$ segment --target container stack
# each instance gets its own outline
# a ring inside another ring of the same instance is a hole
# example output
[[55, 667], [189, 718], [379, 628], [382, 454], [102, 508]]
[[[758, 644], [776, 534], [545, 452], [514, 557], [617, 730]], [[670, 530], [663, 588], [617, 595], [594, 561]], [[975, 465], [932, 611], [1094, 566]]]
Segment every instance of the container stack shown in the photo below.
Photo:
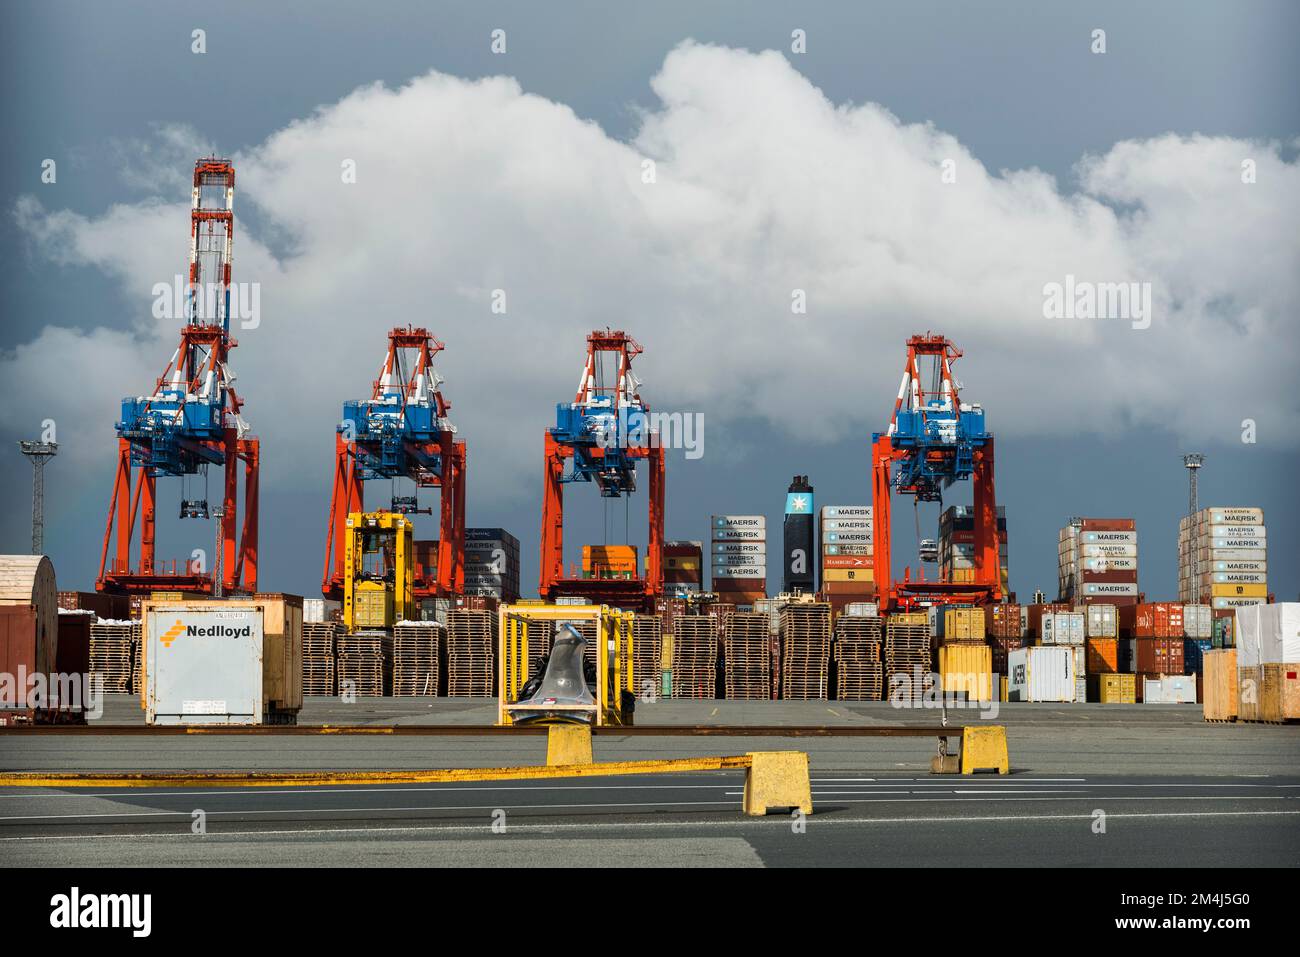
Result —
[[1012, 603], [985, 606], [985, 633], [991, 649], [991, 667], [994, 675], [1007, 675], [1008, 653], [1025, 647], [1025, 616], [1020, 605]]
[[929, 624], [931, 633], [938, 644], [938, 669], [941, 690], [947, 695], [958, 695], [974, 701], [993, 701], [992, 672], [992, 650], [985, 638], [985, 613], [983, 609], [969, 606], [937, 606], [929, 610]]
[[1208, 603], [1218, 612], [1266, 603], [1267, 599], [1267, 552], [1266, 531], [1262, 509], [1253, 507], [1233, 508], [1205, 508], [1179, 522], [1179, 600], [1185, 603]]
[[1203, 663], [1205, 654], [1214, 648], [1214, 613], [1210, 604], [1185, 604], [1183, 608], [1184, 642], [1184, 659], [1186, 674], [1191, 675], [1203, 676]]
[[820, 511], [821, 596], [832, 605], [833, 612], [838, 615], [848, 604], [873, 601], [876, 596], [874, 581], [874, 530], [873, 507], [869, 505], [824, 506]]
[[465, 533], [465, 570], [464, 595], [489, 597], [504, 602], [516, 602], [520, 593], [520, 549], [518, 540], [502, 527], [466, 528]]
[[449, 612], [446, 634], [447, 694], [454, 697], [489, 697], [495, 694], [495, 667], [497, 616], [495, 612], [484, 610], [469, 610], [457, 609]]
[[687, 615], [677, 619], [674, 626], [671, 678], [671, 698], [701, 698], [710, 699], [716, 697], [717, 667], [719, 644], [717, 619], [710, 615]]
[[763, 700], [772, 698], [772, 667], [768, 615], [758, 612], [738, 612], [731, 616], [723, 642], [724, 654], [724, 690], [726, 699], [751, 700]]
[[393, 696], [435, 696], [439, 694], [441, 673], [440, 664], [445, 636], [445, 628], [434, 621], [405, 621], [395, 624], [393, 646], [392, 689]]
[[[303, 692], [305, 696], [333, 696], [336, 692], [335, 636], [338, 627], [334, 622], [305, 620], [303, 624]], [[308, 612], [313, 607], [305, 602], [304, 611]]]
[[1135, 604], [1138, 599], [1138, 559], [1136, 526], [1134, 519], [1074, 518], [1060, 532], [1058, 538], [1058, 592], [1060, 601], [1076, 605], [1098, 602], [1119, 606]]
[[914, 702], [922, 700], [927, 687], [932, 682], [931, 663], [931, 637], [927, 614], [923, 612], [892, 614], [886, 618], [884, 651], [885, 669], [887, 683], [886, 690], [889, 700]]
[[383, 697], [391, 687], [393, 639], [388, 634], [364, 634], [337, 635], [336, 673], [339, 693], [345, 695], [350, 693], [358, 697]]
[[[1121, 639], [1119, 647], [1119, 664], [1121, 670], [1135, 675], [1136, 697], [1139, 702], [1157, 703], [1184, 699], [1189, 682], [1179, 680], [1185, 675], [1183, 605], [1175, 603], [1144, 603], [1118, 607], [1118, 628]], [[1190, 683], [1191, 701], [1195, 700], [1195, 680]], [[1171, 679], [1167, 687], [1161, 681], [1165, 678]]]
[[828, 691], [831, 638], [831, 605], [823, 602], [789, 602], [781, 609], [780, 630], [781, 664], [780, 671], [781, 698], [787, 700], [825, 700]]
[[[975, 579], [975, 518], [973, 506], [951, 506], [940, 515], [939, 536], [939, 559], [942, 580], [960, 583], [972, 583]], [[997, 517], [998, 553], [1002, 588], [1004, 593], [1009, 587], [1008, 541], [1005, 506], [997, 506]]]
[[1118, 630], [1118, 608], [1114, 604], [1097, 602], [1079, 606], [1084, 617], [1085, 647], [1085, 674], [1087, 682], [1087, 700], [1103, 703], [1134, 703], [1136, 699], [1135, 685], [1130, 674], [1125, 681], [1121, 675]]
[[883, 701], [884, 683], [884, 664], [882, 657], [884, 638], [884, 619], [874, 616], [870, 617], [842, 614], [836, 619], [833, 646], [836, 699], [843, 701]]
[[438, 540], [412, 540], [413, 582], [417, 589], [435, 591], [438, 583], [438, 560], [439, 544]]
[[670, 599], [680, 599], [692, 594], [697, 594], [703, 590], [703, 543], [699, 541], [674, 540], [666, 542], [664, 548], [664, 594]]
[[125, 620], [100, 620], [91, 625], [90, 636], [90, 670], [92, 677], [103, 681], [102, 690], [107, 693], [131, 693], [137, 689], [134, 680], [139, 643], [133, 632], [133, 622]]
[[764, 599], [767, 593], [767, 575], [766, 520], [762, 515], [714, 515], [711, 519], [711, 565], [712, 589], [717, 594], [719, 602], [733, 605], [740, 609], [751, 610], [754, 602]]
[[1279, 603], [1239, 607], [1236, 612], [1238, 683], [1238, 713], [1241, 720], [1276, 723], [1300, 720], [1300, 603]]

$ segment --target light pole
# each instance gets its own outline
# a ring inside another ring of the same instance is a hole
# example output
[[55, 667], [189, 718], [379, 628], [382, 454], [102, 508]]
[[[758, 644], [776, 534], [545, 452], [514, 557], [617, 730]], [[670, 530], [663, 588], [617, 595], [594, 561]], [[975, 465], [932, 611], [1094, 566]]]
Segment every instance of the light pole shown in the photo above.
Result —
[[29, 458], [33, 467], [32, 545], [32, 554], [43, 554], [43, 476], [45, 463], [57, 454], [57, 442], [20, 441], [19, 445], [22, 453]]
[[1183, 462], [1189, 477], [1189, 491], [1188, 508], [1191, 558], [1191, 586], [1190, 595], [1192, 604], [1200, 604], [1199, 561], [1199, 537], [1194, 520], [1199, 509], [1197, 479], [1198, 471], [1203, 465], [1205, 457], [1202, 453], [1188, 453], [1183, 456]]

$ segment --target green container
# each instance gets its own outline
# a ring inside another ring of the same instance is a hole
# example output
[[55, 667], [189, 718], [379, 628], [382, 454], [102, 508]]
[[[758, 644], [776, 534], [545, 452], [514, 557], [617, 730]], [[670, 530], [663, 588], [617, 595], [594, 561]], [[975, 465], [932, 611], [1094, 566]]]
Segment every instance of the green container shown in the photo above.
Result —
[[670, 669], [662, 670], [662, 679], [661, 692], [663, 697], [667, 698], [671, 697], [672, 691], [672, 673]]

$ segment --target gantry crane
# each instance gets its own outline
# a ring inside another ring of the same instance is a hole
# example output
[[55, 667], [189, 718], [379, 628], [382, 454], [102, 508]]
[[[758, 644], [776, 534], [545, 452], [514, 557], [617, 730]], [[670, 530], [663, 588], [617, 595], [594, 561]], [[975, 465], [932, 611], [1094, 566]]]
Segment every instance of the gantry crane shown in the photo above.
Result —
[[414, 483], [416, 495], [392, 497], [391, 511], [402, 514], [419, 513], [418, 489], [430, 487], [440, 488], [440, 529], [436, 580], [416, 578], [413, 598], [446, 597], [464, 592], [464, 565], [466, 446], [447, 417], [450, 407], [439, 390], [443, 380], [434, 369], [433, 359], [445, 346], [425, 329], [408, 326], [391, 329], [387, 351], [370, 399], [345, 401], [342, 421], [336, 429], [336, 456], [321, 589], [327, 598], [342, 600], [345, 582], [345, 559], [349, 516], [364, 512], [364, 481], [374, 479], [407, 479]]
[[[121, 421], [117, 422], [118, 460], [96, 585], [98, 591], [143, 593], [157, 589], [212, 592], [214, 567], [221, 568], [223, 592], [256, 591], [259, 447], [242, 416], [242, 402], [233, 388], [235, 377], [229, 366], [229, 353], [238, 343], [230, 336], [233, 227], [234, 167], [228, 160], [211, 157], [197, 161], [193, 176], [189, 278], [180, 343], [150, 395], [123, 399]], [[160, 563], [155, 558], [156, 482], [159, 477], [182, 477], [181, 518], [220, 520], [219, 553], [209, 567], [191, 560]], [[207, 470], [210, 465], [224, 468], [221, 509], [209, 510], [206, 493]], [[241, 526], [237, 532], [238, 464], [244, 464], [244, 497]], [[191, 476], [203, 476], [204, 496], [195, 499], [185, 490]], [[138, 564], [133, 565], [131, 555], [137, 528], [139, 532]], [[110, 545], [116, 528], [115, 548], [110, 559]]]
[[[963, 354], [948, 338], [928, 333], [908, 339], [905, 370], [887, 432], [873, 434], [872, 473], [874, 515], [874, 581], [882, 608], [905, 609], [924, 604], [982, 604], [1002, 600], [994, 477], [994, 436], [985, 429], [985, 416], [981, 405], [962, 403], [951, 366]], [[891, 562], [891, 492], [913, 495], [917, 501], [941, 501], [944, 489], [962, 479], [972, 481], [975, 518], [975, 571], [973, 583], [912, 580], [909, 566], [900, 582], [893, 581]], [[929, 365], [930, 379], [923, 379], [921, 363]]]
[[[638, 393], [640, 383], [632, 371], [632, 360], [644, 350], [626, 332], [607, 329], [593, 331], [587, 338], [587, 356], [574, 402], [557, 404], [556, 426], [546, 431], [544, 451], [545, 463], [540, 558], [539, 595], [550, 602], [559, 597], [581, 597], [591, 602], [631, 610], [652, 611], [663, 590], [663, 562], [665, 459], [658, 432], [650, 429], [649, 409]], [[564, 484], [594, 481], [604, 499], [627, 497], [636, 491], [636, 464], [644, 458], [648, 466], [648, 537], [643, 575], [626, 578], [565, 576], [563, 549]]]

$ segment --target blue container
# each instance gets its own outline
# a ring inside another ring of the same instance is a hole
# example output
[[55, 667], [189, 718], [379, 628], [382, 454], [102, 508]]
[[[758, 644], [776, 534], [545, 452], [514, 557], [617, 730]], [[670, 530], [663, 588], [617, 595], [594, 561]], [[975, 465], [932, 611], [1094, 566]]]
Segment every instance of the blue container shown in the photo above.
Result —
[[1205, 652], [1211, 650], [1213, 646], [1213, 639], [1205, 638], [1186, 638], [1184, 648], [1184, 672], [1189, 675], [1199, 675], [1203, 673], [1203, 656]]

